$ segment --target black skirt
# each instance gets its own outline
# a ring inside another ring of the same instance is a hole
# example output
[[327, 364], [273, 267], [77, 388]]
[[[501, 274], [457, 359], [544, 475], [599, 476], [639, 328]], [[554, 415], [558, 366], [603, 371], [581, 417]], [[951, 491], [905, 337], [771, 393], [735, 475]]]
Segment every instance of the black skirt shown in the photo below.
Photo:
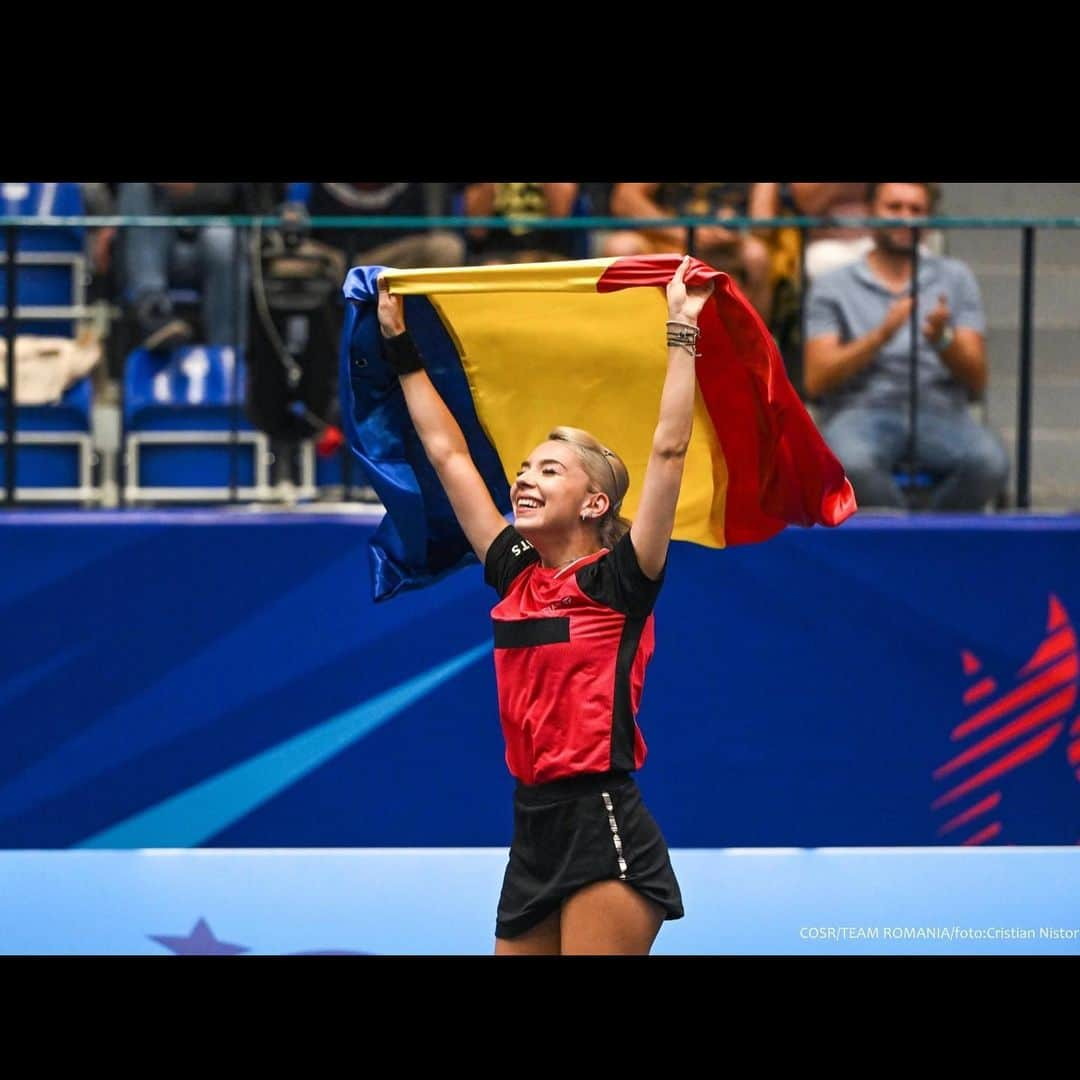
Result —
[[684, 916], [681, 894], [660, 829], [644, 804], [632, 775], [622, 772], [583, 775], [536, 785], [518, 784], [514, 799], [514, 833], [499, 903], [495, 933], [498, 938], [513, 938], [532, 928], [560, 907], [562, 902], [584, 886], [603, 880], [623, 880], [663, 909], [665, 920]]

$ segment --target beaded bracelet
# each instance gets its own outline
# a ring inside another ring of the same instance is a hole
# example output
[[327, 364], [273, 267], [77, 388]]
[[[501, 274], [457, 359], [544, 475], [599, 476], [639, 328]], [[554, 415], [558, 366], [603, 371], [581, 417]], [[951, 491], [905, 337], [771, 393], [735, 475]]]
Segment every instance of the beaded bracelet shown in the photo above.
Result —
[[666, 323], [667, 329], [667, 347], [681, 347], [686, 349], [692, 356], [697, 357], [696, 344], [701, 331], [699, 327], [680, 321], [670, 320]]

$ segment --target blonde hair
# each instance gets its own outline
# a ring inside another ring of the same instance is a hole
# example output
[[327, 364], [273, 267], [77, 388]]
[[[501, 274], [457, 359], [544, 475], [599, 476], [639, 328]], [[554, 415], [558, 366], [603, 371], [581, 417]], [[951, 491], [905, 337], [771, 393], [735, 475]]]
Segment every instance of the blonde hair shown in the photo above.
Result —
[[546, 436], [551, 440], [566, 442], [574, 447], [592, 484], [609, 497], [609, 509], [596, 521], [602, 545], [611, 549], [630, 528], [631, 522], [620, 516], [619, 511], [629, 486], [629, 474], [625, 464], [618, 455], [606, 447], [586, 430], [559, 425]]

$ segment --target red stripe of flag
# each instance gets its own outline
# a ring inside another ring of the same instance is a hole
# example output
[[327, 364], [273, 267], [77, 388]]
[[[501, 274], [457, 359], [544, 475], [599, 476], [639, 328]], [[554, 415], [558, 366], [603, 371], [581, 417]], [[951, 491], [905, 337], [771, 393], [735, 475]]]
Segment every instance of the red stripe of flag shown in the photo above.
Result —
[[[724, 455], [728, 474], [724, 523], [725, 542], [731, 544], [758, 542], [773, 536], [786, 525], [838, 525], [856, 511], [854, 492], [839, 462], [826, 445], [789, 380], [776, 343], [758, 314], [734, 285], [729, 276], [693, 259], [685, 277], [690, 286], [715, 281], [714, 297], [701, 312], [696, 373], [702, 396]], [[600, 277], [596, 289], [603, 293], [630, 286], [666, 286], [680, 262], [679, 255], [618, 258]]]

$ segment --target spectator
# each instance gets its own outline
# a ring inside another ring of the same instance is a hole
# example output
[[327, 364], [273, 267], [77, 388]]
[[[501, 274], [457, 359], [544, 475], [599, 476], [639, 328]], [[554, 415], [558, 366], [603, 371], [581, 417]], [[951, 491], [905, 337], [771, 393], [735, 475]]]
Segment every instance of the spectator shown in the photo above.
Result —
[[[408, 182], [304, 183], [289, 184], [283, 216], [304, 224], [307, 217], [332, 216], [370, 217], [387, 216], [425, 216], [443, 208], [430, 206], [426, 185]], [[400, 269], [462, 265], [465, 257], [464, 244], [460, 237], [447, 231], [419, 231], [400, 228], [344, 229], [317, 227], [310, 233], [313, 240], [343, 252], [347, 265], [384, 265]]]
[[348, 217], [425, 216], [442, 208], [432, 203], [433, 190], [426, 184], [399, 182], [355, 183], [295, 183], [289, 184], [281, 216], [286, 223], [279, 236], [266, 236], [257, 257], [254, 295], [256, 314], [250, 345], [249, 412], [254, 423], [274, 437], [291, 441], [316, 436], [337, 428], [340, 418], [337, 397], [337, 348], [345, 313], [341, 286], [348, 266], [358, 264], [412, 268], [460, 265], [464, 260], [464, 242], [450, 232], [378, 227], [372, 229], [311, 226], [310, 217]]
[[[806, 390], [809, 397], [820, 399], [822, 434], [844, 466], [862, 506], [901, 507], [907, 505], [891, 473], [907, 456], [909, 436], [913, 229], [901, 227], [874, 231], [872, 249], [857, 261], [824, 274], [812, 283], [807, 300]], [[943, 475], [930, 500], [933, 510], [981, 509], [1002, 490], [1009, 470], [1006, 452], [997, 437], [970, 416], [966, 403], [983, 395], [987, 379], [984, 314], [977, 283], [970, 269], [958, 260], [920, 252], [918, 292], [919, 334], [917, 344], [918, 398], [916, 467]], [[923, 183], [891, 182], [870, 185], [871, 214], [880, 218], [916, 218], [930, 215], [933, 186]]]
[[[611, 192], [611, 214], [624, 217], [661, 219], [674, 216], [709, 216], [719, 219], [750, 216], [750, 206], [756, 203], [756, 183], [618, 183]], [[748, 298], [765, 321], [770, 321], [772, 305], [771, 254], [762, 238], [745, 231], [717, 225], [696, 228], [693, 255], [736, 278]], [[685, 253], [689, 247], [686, 228], [659, 226], [655, 229], [619, 231], [609, 234], [602, 247], [604, 256], [631, 256], [662, 253]]]
[[[868, 195], [870, 184], [863, 182], [840, 183], [763, 183], [758, 185], [760, 200], [754, 209], [754, 217], [778, 217], [785, 208], [798, 216], [863, 218], [871, 216]], [[870, 230], [866, 228], [846, 228], [839, 226], [822, 226], [808, 230], [805, 258], [805, 271], [808, 282], [827, 271], [857, 260], [873, 247]]]
[[[91, 302], [99, 300], [110, 302], [120, 299], [112, 251], [117, 229], [112, 226], [88, 229], [85, 248], [89, 270], [88, 298]], [[119, 185], [114, 183], [94, 182], [80, 183], [85, 211], [89, 215], [106, 216], [116, 214], [116, 195]]]
[[[168, 291], [176, 284], [200, 289], [203, 330], [207, 345], [245, 344], [247, 335], [248, 256], [244, 249], [238, 273], [235, 266], [234, 231], [229, 225], [189, 229], [127, 227], [122, 238], [124, 299], [132, 306], [143, 349], [171, 349], [192, 339], [196, 333], [190, 323], [176, 315]], [[208, 214], [243, 214], [264, 210], [252, 196], [252, 186], [238, 183], [121, 183], [117, 195], [117, 213], [129, 216]]]
[[[572, 183], [502, 182], [467, 184], [464, 194], [465, 215], [476, 217], [554, 218], [572, 216], [580, 185]], [[468, 233], [470, 260], [486, 264], [538, 262], [571, 259], [581, 254], [581, 237], [572, 230], [530, 229], [522, 224], [508, 229], [469, 228]]]

